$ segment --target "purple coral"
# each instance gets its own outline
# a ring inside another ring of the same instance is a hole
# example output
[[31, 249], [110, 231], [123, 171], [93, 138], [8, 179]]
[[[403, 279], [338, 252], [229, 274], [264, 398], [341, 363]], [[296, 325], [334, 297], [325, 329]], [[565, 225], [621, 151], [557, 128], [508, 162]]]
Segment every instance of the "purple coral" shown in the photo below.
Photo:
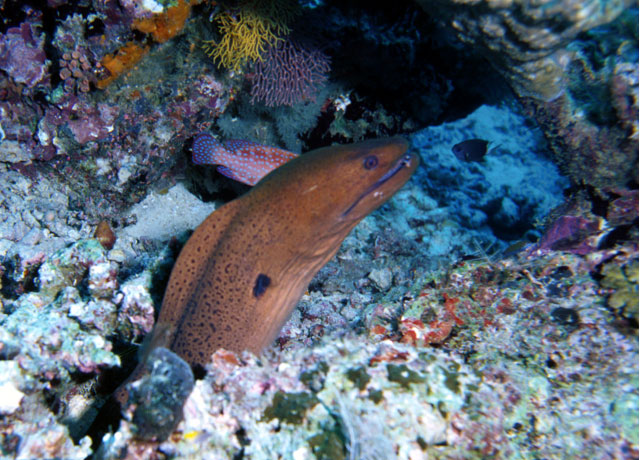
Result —
[[253, 103], [260, 101], [269, 106], [287, 105], [291, 106], [304, 100], [314, 100], [316, 90], [325, 83], [330, 67], [330, 58], [318, 49], [309, 49], [289, 40], [279, 40], [267, 50], [261, 61], [257, 61], [255, 65], [255, 73], [252, 80], [251, 101]]
[[44, 50], [44, 39], [42, 34], [36, 34], [37, 24], [24, 21], [20, 26], [8, 29], [6, 33], [0, 36], [0, 68], [13, 78], [16, 83], [24, 84], [28, 87], [33, 87], [39, 84], [48, 84], [48, 63]]
[[104, 103], [100, 103], [96, 105], [85, 104], [84, 101], [79, 101], [78, 105], [83, 109], [75, 111], [78, 118], [68, 120], [68, 126], [74, 136], [76, 141], [81, 144], [106, 138], [114, 129], [114, 122], [119, 113], [117, 106]]
[[536, 245], [535, 249], [542, 250], [555, 250], [571, 252], [576, 254], [583, 255], [589, 254], [597, 249], [597, 238], [590, 238], [599, 234], [602, 228], [602, 220], [596, 220], [592, 221], [582, 217], [574, 216], [561, 216], [553, 223]]

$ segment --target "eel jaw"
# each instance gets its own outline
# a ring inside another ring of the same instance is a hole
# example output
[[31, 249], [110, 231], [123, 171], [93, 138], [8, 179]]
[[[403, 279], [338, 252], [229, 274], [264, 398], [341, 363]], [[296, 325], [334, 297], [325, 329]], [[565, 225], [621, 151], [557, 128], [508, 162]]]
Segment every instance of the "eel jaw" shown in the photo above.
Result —
[[[346, 217], [357, 205], [362, 199], [373, 192], [379, 187], [390, 179], [406, 167], [411, 167], [414, 160], [413, 154], [405, 154], [382, 176], [365, 190], [340, 216], [342, 218]], [[382, 192], [376, 192], [376, 196], [380, 194]]]

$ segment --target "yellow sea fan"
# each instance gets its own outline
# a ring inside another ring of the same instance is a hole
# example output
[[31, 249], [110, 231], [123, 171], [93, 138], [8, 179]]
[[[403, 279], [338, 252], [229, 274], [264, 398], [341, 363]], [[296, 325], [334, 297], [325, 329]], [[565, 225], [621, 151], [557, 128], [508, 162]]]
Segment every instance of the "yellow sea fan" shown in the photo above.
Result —
[[287, 24], [297, 13], [297, 3], [287, 0], [272, 1], [266, 0], [255, 0], [241, 3], [237, 8], [224, 10], [215, 17], [220, 32], [222, 37], [219, 43], [212, 41], [205, 41], [203, 47], [207, 55], [213, 58], [219, 65], [238, 72], [247, 62], [252, 62], [260, 59], [267, 46], [280, 39], [279, 36], [288, 34], [290, 30]]

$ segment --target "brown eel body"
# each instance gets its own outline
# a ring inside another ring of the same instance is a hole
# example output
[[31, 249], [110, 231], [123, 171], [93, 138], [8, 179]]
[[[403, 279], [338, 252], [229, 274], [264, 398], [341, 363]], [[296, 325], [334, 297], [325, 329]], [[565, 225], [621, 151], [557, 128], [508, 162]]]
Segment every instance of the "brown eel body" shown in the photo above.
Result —
[[389, 199], [410, 177], [418, 165], [417, 156], [406, 152], [408, 145], [403, 138], [389, 138], [348, 145], [323, 148], [307, 153], [286, 163], [263, 178], [251, 191], [214, 211], [195, 231], [181, 251], [170, 277], [158, 320], [152, 333], [149, 348], [161, 346], [170, 349], [192, 365], [205, 365], [213, 352], [220, 348], [238, 352], [248, 350], [258, 353], [272, 343], [306, 289], [311, 279], [335, 254], [346, 236], [360, 220]]

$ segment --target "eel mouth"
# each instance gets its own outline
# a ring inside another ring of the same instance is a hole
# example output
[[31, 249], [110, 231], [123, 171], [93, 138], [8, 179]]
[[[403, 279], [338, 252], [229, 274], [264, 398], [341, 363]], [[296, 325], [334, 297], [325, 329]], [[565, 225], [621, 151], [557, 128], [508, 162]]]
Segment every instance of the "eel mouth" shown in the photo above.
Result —
[[410, 168], [414, 159], [413, 155], [409, 154], [405, 154], [382, 176], [365, 190], [341, 215], [341, 217], [345, 217], [357, 206], [359, 202], [389, 180], [406, 167]]

